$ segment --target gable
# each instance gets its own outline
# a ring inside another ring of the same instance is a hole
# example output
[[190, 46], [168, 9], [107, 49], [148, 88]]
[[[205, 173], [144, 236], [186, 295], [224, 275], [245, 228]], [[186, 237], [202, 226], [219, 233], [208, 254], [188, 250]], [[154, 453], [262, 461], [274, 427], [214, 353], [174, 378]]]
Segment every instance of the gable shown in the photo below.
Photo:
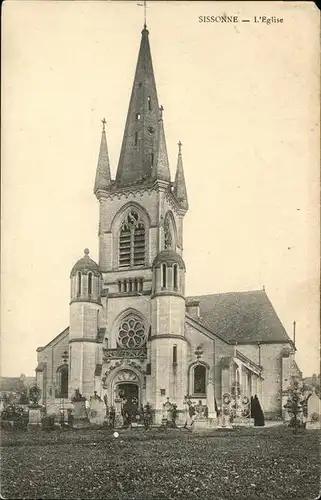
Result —
[[201, 318], [209, 327], [213, 332], [222, 337], [229, 342], [247, 342], [251, 343], [260, 341], [263, 342], [286, 342], [291, 341], [264, 290], [259, 291], [241, 292], [236, 292], [198, 296], [189, 297], [186, 299], [187, 303], [191, 301], [199, 301]]
[[44, 346], [39, 347], [37, 348], [37, 352], [41, 352], [42, 351], [48, 347], [50, 347], [54, 344], [62, 340], [65, 336], [69, 335], [69, 325], [68, 327], [51, 340], [51, 341]]

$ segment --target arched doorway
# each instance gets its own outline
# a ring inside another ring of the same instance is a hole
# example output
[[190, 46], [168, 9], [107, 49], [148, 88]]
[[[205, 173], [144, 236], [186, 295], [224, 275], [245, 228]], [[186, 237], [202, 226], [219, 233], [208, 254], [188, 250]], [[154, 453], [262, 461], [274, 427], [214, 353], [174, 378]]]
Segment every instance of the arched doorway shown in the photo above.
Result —
[[135, 416], [139, 410], [139, 387], [137, 383], [132, 383], [120, 382], [117, 386], [119, 396], [122, 400], [122, 407], [123, 411], [133, 416]]
[[126, 413], [130, 415], [132, 420], [135, 420], [136, 416], [140, 409], [141, 402], [141, 392], [142, 382], [139, 373], [129, 368], [123, 368], [118, 371], [114, 377], [112, 383], [112, 398], [116, 411], [123, 414]]

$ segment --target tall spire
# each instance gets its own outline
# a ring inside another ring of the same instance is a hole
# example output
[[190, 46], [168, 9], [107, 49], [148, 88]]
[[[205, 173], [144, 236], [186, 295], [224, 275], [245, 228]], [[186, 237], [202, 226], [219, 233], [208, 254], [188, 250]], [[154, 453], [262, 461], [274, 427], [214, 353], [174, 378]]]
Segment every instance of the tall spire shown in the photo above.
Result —
[[181, 149], [183, 144], [179, 140], [178, 147], [178, 156], [177, 167], [173, 192], [181, 208], [188, 211], [188, 202], [187, 193], [184, 174], [183, 168], [182, 155]]
[[101, 189], [105, 189], [109, 187], [111, 183], [111, 177], [109, 159], [107, 145], [106, 135], [105, 128], [106, 122], [105, 117], [102, 121], [103, 126], [101, 140], [99, 155], [97, 167], [96, 171], [96, 175], [94, 189], [94, 193]]
[[165, 181], [170, 182], [170, 173], [168, 157], [165, 136], [163, 122], [163, 113], [164, 109], [162, 105], [159, 109], [160, 115], [158, 126], [158, 133], [157, 144], [156, 157], [153, 162], [152, 175], [153, 180], [159, 179]]
[[150, 182], [152, 177], [153, 164], [158, 149], [157, 145], [159, 134], [159, 106], [149, 42], [149, 32], [144, 25], [141, 41], [136, 69], [129, 106], [123, 139], [116, 177], [116, 184], [119, 186], [126, 186], [144, 182]]

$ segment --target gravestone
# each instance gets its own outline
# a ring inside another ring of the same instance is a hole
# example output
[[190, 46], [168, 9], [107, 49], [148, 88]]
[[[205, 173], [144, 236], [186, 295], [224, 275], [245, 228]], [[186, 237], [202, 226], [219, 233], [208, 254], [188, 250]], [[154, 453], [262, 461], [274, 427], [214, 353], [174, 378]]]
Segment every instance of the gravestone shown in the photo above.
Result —
[[29, 406], [29, 415], [28, 430], [38, 430], [42, 428], [41, 419], [41, 410], [42, 406], [38, 404], [40, 399], [41, 395], [40, 389], [36, 384], [30, 388], [29, 393], [30, 400], [31, 402]]
[[78, 389], [76, 389], [75, 394], [72, 400], [74, 407], [74, 412], [73, 427], [76, 428], [82, 428], [89, 427], [90, 423], [88, 418], [88, 414], [86, 406], [86, 398], [81, 395]]
[[89, 420], [91, 424], [99, 425], [103, 425], [105, 419], [106, 413], [106, 408], [105, 404], [101, 398], [97, 395], [96, 390], [93, 395], [90, 399], [90, 403]]
[[195, 416], [194, 421], [192, 425], [192, 432], [208, 429], [207, 408], [205, 405], [203, 405], [201, 400], [199, 400], [198, 404], [194, 406], [195, 410]]
[[320, 429], [321, 415], [321, 402], [320, 398], [316, 395], [315, 388], [313, 387], [313, 391], [307, 402], [307, 417], [306, 428], [309, 429]]
[[29, 419], [28, 428], [42, 427], [41, 426], [41, 408], [39, 405], [39, 408], [29, 407]]

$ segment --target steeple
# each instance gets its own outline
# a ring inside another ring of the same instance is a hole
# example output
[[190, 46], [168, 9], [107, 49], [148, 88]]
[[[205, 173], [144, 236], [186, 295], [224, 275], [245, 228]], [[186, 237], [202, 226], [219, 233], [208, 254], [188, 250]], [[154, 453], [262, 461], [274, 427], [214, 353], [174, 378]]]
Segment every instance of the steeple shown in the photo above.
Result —
[[151, 183], [153, 168], [158, 148], [158, 144], [160, 124], [159, 119], [160, 113], [149, 42], [149, 33], [145, 25], [142, 34], [141, 41], [132, 90], [121, 150], [116, 177], [116, 186], [127, 186], [140, 183]]
[[188, 204], [187, 193], [184, 174], [183, 168], [182, 155], [181, 149], [182, 145], [181, 141], [179, 141], [178, 146], [178, 155], [177, 168], [175, 178], [174, 188], [173, 192], [181, 208], [188, 211]]
[[163, 111], [164, 109], [162, 105], [159, 109], [160, 115], [158, 126], [158, 135], [156, 157], [154, 163], [153, 161], [152, 176], [153, 180], [159, 179], [165, 181], [170, 182], [170, 173], [168, 157], [165, 136], [163, 122]]
[[105, 189], [109, 187], [111, 183], [111, 177], [109, 159], [107, 145], [106, 135], [105, 128], [106, 122], [105, 117], [102, 121], [103, 126], [102, 133], [98, 162], [96, 171], [96, 175], [94, 189], [94, 194], [100, 189]]

